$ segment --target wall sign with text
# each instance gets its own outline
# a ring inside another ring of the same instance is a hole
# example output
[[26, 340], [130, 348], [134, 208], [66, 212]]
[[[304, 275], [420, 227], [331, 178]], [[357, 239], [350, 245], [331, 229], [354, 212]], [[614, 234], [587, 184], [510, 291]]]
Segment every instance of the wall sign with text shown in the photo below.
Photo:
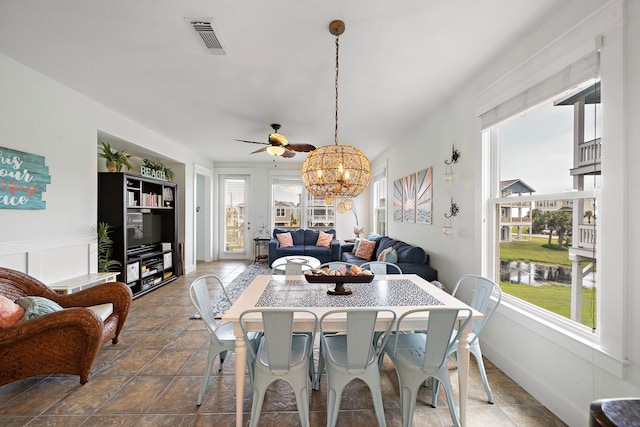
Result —
[[46, 208], [46, 201], [42, 200], [43, 194], [46, 190], [46, 185], [52, 181], [43, 156], [23, 152], [6, 148], [0, 146], [0, 209], [24, 209], [37, 210]]

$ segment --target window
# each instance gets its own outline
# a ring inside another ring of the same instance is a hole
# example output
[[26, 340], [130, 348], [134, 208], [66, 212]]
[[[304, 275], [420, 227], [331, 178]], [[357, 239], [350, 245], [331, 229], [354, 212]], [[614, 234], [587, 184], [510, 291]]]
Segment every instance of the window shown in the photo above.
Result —
[[384, 169], [379, 173], [374, 175], [371, 181], [372, 191], [373, 213], [372, 217], [374, 218], [373, 225], [373, 232], [382, 235], [386, 235], [386, 202], [387, 190], [386, 169]]
[[[492, 177], [490, 202], [497, 218], [492, 219], [497, 231], [487, 233], [496, 237], [493, 263], [496, 267], [496, 278], [506, 294], [592, 329], [597, 326], [596, 305], [598, 242], [595, 234], [601, 188], [601, 111], [599, 77], [592, 74], [598, 67], [600, 56], [596, 53], [584, 59], [588, 66], [581, 75], [568, 76], [565, 71], [534, 88], [517, 102], [510, 100], [484, 115], [483, 143], [491, 162], [486, 175]], [[565, 86], [550, 91], [555, 78]]]
[[272, 182], [272, 208], [273, 219], [272, 223], [274, 228], [289, 228], [330, 229], [335, 227], [335, 209], [333, 205], [327, 206], [323, 199], [318, 199], [309, 194], [304, 187], [300, 178], [274, 178]]

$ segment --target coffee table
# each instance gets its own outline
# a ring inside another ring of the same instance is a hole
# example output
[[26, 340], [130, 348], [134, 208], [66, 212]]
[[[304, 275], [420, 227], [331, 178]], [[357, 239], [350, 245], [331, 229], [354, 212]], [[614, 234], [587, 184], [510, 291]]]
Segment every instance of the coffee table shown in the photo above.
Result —
[[314, 268], [318, 268], [321, 264], [320, 260], [316, 258], [310, 256], [296, 255], [290, 255], [292, 256], [287, 256], [276, 259], [271, 265], [272, 269], [279, 271], [284, 272], [287, 262], [293, 262], [300, 263], [302, 267], [302, 272]]

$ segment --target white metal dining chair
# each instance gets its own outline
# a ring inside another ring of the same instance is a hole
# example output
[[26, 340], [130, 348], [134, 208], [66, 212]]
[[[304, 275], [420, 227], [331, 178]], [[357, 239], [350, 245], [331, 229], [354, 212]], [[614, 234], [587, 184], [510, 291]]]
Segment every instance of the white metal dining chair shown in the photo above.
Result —
[[[236, 338], [233, 332], [233, 323], [229, 322], [223, 322], [216, 318], [211, 305], [211, 295], [209, 291], [209, 284], [211, 284], [216, 297], [225, 299], [231, 303], [224, 287], [221, 281], [217, 276], [211, 274], [198, 277], [191, 283], [189, 293], [191, 301], [197, 311], [198, 315], [204, 322], [206, 328], [210, 334], [210, 340], [207, 361], [201, 387], [197, 399], [197, 406], [201, 405], [207, 386], [215, 359], [219, 356], [219, 367], [218, 372], [222, 371], [224, 361], [228, 351], [233, 351], [235, 347]], [[260, 334], [252, 333], [247, 340], [247, 347], [256, 346], [256, 340]], [[252, 378], [252, 365], [250, 357], [248, 355], [247, 362], [250, 378]]]
[[[488, 403], [494, 404], [493, 394], [489, 385], [482, 356], [480, 345], [479, 336], [486, 323], [490, 319], [501, 302], [502, 296], [502, 292], [500, 286], [493, 281], [483, 276], [469, 274], [461, 277], [452, 291], [452, 295], [456, 296], [458, 292], [465, 295], [458, 295], [459, 299], [468, 299], [470, 292], [473, 292], [472, 302], [469, 305], [476, 310], [484, 314], [483, 318], [478, 320], [474, 320], [472, 324], [472, 330], [468, 335], [469, 350], [476, 360], [484, 387], [488, 398]], [[456, 339], [446, 356], [457, 353], [458, 344]], [[492, 294], [496, 297], [495, 302], [490, 305]]]
[[[320, 319], [321, 344], [320, 349], [320, 357], [326, 366], [327, 374], [327, 426], [335, 427], [338, 417], [343, 389], [352, 380], [358, 378], [364, 381], [370, 389], [377, 419], [379, 426], [386, 426], [382, 397], [378, 364], [380, 353], [383, 347], [377, 350], [373, 345], [373, 337], [379, 313], [390, 313], [391, 320], [383, 338], [383, 346], [397, 316], [390, 310], [377, 310], [347, 309], [345, 310], [333, 310], [326, 313]], [[325, 333], [325, 325], [330, 321], [342, 318], [346, 318], [346, 333]], [[323, 375], [320, 369], [318, 375]]]
[[385, 275], [390, 271], [393, 272], [390, 274], [403, 274], [402, 269], [396, 264], [388, 262], [382, 261], [371, 261], [363, 263], [359, 266], [364, 269], [368, 269], [376, 275], [380, 274]]
[[[264, 329], [264, 333], [260, 340], [256, 349], [247, 347], [247, 353], [252, 352], [253, 368], [253, 396], [251, 412], [250, 426], [257, 427], [262, 408], [265, 393], [269, 385], [277, 379], [281, 379], [290, 384], [296, 396], [296, 401], [300, 419], [302, 426], [309, 427], [309, 411], [308, 390], [309, 378], [314, 379], [313, 358], [313, 344], [318, 321], [317, 316], [309, 310], [253, 309], [245, 311], [240, 315], [239, 319], [244, 335], [248, 336], [245, 317], [253, 313], [260, 313]], [[295, 315], [301, 313], [314, 317], [314, 329], [312, 333], [293, 333], [293, 320]]]
[[[408, 311], [400, 317], [395, 332], [390, 335], [381, 353], [389, 355], [395, 367], [398, 377], [400, 390], [402, 422], [403, 427], [411, 427], [416, 404], [417, 393], [423, 382], [430, 378], [434, 379], [434, 384], [440, 384], [444, 385], [449, 410], [455, 426], [460, 426], [459, 416], [456, 407], [448, 367], [447, 359], [451, 347], [457, 344], [458, 336], [471, 319], [472, 309], [454, 309], [438, 307], [430, 307]], [[418, 315], [426, 317], [428, 313], [428, 318], [420, 329], [428, 331], [428, 333], [419, 331], [413, 332], [402, 332], [401, 325], [404, 320]], [[432, 407], [436, 406], [438, 386], [433, 388]], [[458, 331], [454, 331], [460, 315], [464, 316]], [[455, 340], [450, 340], [453, 333]]]
[[352, 264], [350, 263], [345, 262], [341, 261], [331, 261], [322, 264], [317, 268], [320, 269], [326, 267], [327, 267], [334, 270], [339, 268], [343, 265], [346, 269], [350, 268]]

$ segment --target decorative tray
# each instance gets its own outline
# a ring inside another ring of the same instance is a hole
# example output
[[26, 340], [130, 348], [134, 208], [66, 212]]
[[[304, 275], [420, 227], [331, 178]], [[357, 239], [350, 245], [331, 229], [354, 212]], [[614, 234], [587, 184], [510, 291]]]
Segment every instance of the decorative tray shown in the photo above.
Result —
[[319, 275], [303, 274], [308, 283], [333, 283], [336, 285], [334, 290], [328, 290], [326, 294], [333, 295], [348, 295], [352, 294], [351, 288], [345, 288], [344, 283], [370, 283], [376, 277], [373, 275], [345, 276], [347, 275], [341, 276]]

